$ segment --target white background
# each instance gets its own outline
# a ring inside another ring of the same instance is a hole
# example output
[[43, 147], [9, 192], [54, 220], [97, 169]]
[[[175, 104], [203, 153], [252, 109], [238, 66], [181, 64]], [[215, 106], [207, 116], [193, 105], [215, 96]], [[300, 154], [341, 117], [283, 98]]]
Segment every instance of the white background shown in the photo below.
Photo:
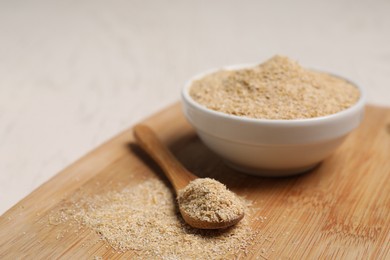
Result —
[[297, 1], [183, 1], [130, 1], [66, 0], [60, 1], [38, 0], [34, 1], [2, 0], [0, 4], [0, 214], [58, 172], [103, 142], [150, 114], [179, 99], [179, 92], [185, 81], [194, 74], [211, 68], [241, 63], [259, 63], [276, 54], [286, 55], [300, 62], [303, 66], [332, 72], [348, 78], [366, 88], [369, 102], [390, 107], [390, 0], [378, 0], [348, 1], [344, 0], [318, 1], [301, 0]]

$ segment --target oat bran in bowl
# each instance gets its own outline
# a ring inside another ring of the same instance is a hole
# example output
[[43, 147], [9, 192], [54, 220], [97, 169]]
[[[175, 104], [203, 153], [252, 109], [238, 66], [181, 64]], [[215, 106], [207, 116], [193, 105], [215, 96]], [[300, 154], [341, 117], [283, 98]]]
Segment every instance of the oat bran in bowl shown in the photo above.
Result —
[[304, 172], [314, 167], [332, 153], [342, 142], [348, 134], [360, 124], [364, 111], [364, 92], [362, 88], [340, 77], [325, 73], [302, 68], [298, 63], [282, 56], [275, 56], [262, 64], [253, 66], [243, 65], [233, 66], [200, 74], [189, 81], [183, 89], [182, 94], [184, 113], [188, 120], [195, 128], [201, 140], [230, 166], [244, 172], [264, 176], [284, 176]]

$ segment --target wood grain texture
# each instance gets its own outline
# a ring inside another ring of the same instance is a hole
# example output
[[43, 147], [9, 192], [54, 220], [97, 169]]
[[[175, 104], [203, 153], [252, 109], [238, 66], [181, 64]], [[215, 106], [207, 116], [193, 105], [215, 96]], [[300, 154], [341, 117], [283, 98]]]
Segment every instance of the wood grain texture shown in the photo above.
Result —
[[[286, 178], [260, 178], [241, 174], [225, 166], [222, 161], [201, 143], [182, 115], [179, 104], [175, 104], [143, 122], [153, 128], [179, 159], [189, 170], [201, 177], [209, 176], [221, 181], [234, 191], [254, 201], [256, 212], [252, 217], [260, 220], [254, 222], [253, 228], [259, 231], [258, 240], [250, 250], [249, 258], [277, 259], [281, 258], [302, 259], [390, 259], [390, 109], [368, 106], [364, 121], [359, 129], [352, 133], [338, 150], [318, 167], [307, 174]], [[63, 258], [78, 259], [90, 259], [96, 256], [113, 259], [134, 256], [134, 252], [117, 253], [98, 240], [98, 235], [87, 229], [77, 233], [77, 228], [54, 223], [49, 217], [52, 212], [59, 209], [63, 201], [74, 195], [80, 189], [91, 194], [101, 193], [110, 190], [119, 188], [125, 184], [135, 185], [143, 180], [162, 176], [161, 171], [134, 143], [133, 130], [129, 129], [87, 155], [44, 184], [0, 217], [0, 259], [28, 258], [33, 259]]]

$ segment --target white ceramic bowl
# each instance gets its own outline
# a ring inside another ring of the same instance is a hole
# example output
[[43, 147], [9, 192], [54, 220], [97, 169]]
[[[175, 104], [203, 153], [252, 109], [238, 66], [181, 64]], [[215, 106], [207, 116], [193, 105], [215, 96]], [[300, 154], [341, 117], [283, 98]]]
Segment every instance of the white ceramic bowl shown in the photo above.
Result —
[[[204, 144], [221, 157], [231, 167], [250, 174], [262, 176], [286, 176], [304, 172], [314, 167], [331, 154], [343, 141], [348, 134], [359, 125], [363, 118], [365, 94], [362, 88], [354, 84], [360, 91], [360, 98], [358, 102], [349, 108], [335, 114], [307, 119], [285, 120], [255, 119], [231, 115], [209, 109], [193, 100], [189, 94], [189, 90], [193, 81], [217, 70], [213, 70], [198, 75], [187, 82], [182, 91], [182, 98], [184, 113], [189, 122], [193, 125]], [[226, 67], [222, 69], [234, 70], [253, 66], [243, 65]]]

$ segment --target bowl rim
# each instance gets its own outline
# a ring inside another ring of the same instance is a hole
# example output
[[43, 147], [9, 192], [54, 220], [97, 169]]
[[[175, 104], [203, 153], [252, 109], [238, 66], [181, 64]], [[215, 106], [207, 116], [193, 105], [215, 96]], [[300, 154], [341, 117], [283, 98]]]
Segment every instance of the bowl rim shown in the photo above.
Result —
[[225, 66], [221, 68], [216, 68], [205, 71], [197, 74], [188, 80], [187, 81], [182, 89], [181, 94], [183, 100], [192, 106], [201, 111], [212, 115], [217, 117], [221, 117], [228, 120], [235, 120], [247, 123], [260, 124], [285, 125], [288, 124], [300, 125], [304, 125], [323, 122], [327, 120], [331, 120], [344, 117], [353, 114], [357, 112], [364, 107], [365, 102], [366, 98], [366, 94], [364, 88], [345, 78], [336, 74], [322, 71], [321, 72], [328, 74], [346, 81], [358, 89], [360, 94], [358, 101], [351, 106], [338, 112], [331, 114], [323, 116], [310, 118], [288, 119], [272, 119], [252, 118], [250, 117], [233, 115], [211, 109], [197, 102], [190, 96], [189, 91], [192, 85], [193, 81], [200, 79], [212, 73], [222, 70], [235, 70], [253, 67], [259, 64], [240, 64], [236, 65]]

